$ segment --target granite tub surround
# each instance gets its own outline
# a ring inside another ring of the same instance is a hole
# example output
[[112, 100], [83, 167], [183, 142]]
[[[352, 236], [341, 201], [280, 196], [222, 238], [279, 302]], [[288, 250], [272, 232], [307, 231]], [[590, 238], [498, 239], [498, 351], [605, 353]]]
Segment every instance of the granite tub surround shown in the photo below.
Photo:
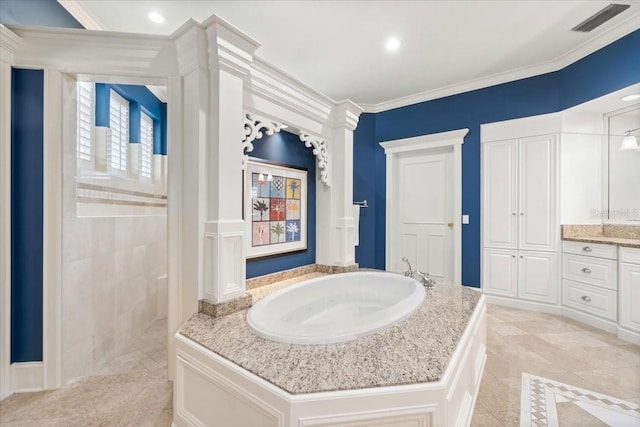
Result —
[[248, 290], [255, 289], [260, 287], [287, 280], [296, 277], [316, 272], [318, 268], [317, 264], [312, 264], [308, 265], [280, 271], [252, 278], [246, 280], [246, 289]]
[[220, 318], [215, 318], [198, 313], [192, 316], [180, 330], [180, 334], [291, 394], [300, 394], [435, 382], [441, 378], [473, 312], [481, 297], [480, 293], [465, 287], [438, 282], [434, 290], [430, 291], [419, 309], [406, 320], [379, 333], [350, 342], [322, 345], [295, 345], [272, 342], [258, 337], [250, 331], [246, 321], [247, 310], [243, 310]]
[[198, 307], [200, 313], [213, 317], [220, 317], [228, 315], [244, 309], [248, 309], [252, 304], [252, 297], [249, 293], [244, 296], [227, 301], [218, 303], [215, 303], [205, 299], [199, 301]]
[[640, 226], [633, 225], [613, 224], [603, 224], [599, 225], [562, 225], [562, 240], [582, 242], [609, 244], [635, 248], [640, 248]]

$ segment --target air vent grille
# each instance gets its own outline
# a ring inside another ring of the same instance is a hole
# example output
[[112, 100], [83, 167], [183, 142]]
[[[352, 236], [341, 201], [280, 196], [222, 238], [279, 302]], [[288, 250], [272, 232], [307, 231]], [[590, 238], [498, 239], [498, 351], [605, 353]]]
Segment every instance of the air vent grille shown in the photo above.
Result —
[[604, 8], [578, 25], [572, 29], [572, 31], [581, 32], [589, 32], [600, 26], [606, 22], [610, 20], [630, 7], [630, 5], [626, 4], [610, 4]]

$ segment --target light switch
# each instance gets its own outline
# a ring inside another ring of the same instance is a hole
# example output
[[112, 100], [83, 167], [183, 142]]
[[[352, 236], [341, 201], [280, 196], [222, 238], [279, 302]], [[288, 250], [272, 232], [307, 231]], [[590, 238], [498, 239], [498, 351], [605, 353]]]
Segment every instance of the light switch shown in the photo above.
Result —
[[469, 215], [462, 215], [462, 224], [469, 224]]

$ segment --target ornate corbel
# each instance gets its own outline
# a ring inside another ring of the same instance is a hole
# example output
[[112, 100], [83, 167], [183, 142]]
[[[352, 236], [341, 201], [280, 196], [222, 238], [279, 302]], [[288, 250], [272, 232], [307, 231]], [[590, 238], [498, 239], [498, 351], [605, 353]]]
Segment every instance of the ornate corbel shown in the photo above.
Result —
[[253, 141], [262, 138], [264, 133], [270, 136], [284, 128], [282, 124], [266, 119], [258, 117], [250, 113], [245, 113], [243, 119], [243, 123], [245, 134], [242, 144], [243, 155], [242, 164], [243, 171], [246, 168], [249, 157], [247, 153], [253, 151]]
[[305, 146], [309, 148], [313, 147], [313, 153], [317, 159], [317, 166], [319, 170], [321, 182], [329, 187], [328, 170], [328, 164], [329, 160], [327, 142], [324, 140], [314, 136], [301, 132], [300, 135], [300, 140], [305, 143]]

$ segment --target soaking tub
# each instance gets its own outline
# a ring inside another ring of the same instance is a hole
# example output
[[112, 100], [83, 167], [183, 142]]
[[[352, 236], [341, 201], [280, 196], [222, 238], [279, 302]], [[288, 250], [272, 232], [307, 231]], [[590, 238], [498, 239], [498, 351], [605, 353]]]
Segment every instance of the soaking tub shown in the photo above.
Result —
[[425, 296], [424, 286], [413, 279], [397, 274], [382, 272], [356, 272], [331, 275], [313, 279], [279, 291], [262, 299], [248, 311], [247, 322], [253, 333], [268, 340], [292, 344], [324, 344], [348, 341], [375, 333], [391, 326], [403, 320], [413, 313], [421, 304]]

